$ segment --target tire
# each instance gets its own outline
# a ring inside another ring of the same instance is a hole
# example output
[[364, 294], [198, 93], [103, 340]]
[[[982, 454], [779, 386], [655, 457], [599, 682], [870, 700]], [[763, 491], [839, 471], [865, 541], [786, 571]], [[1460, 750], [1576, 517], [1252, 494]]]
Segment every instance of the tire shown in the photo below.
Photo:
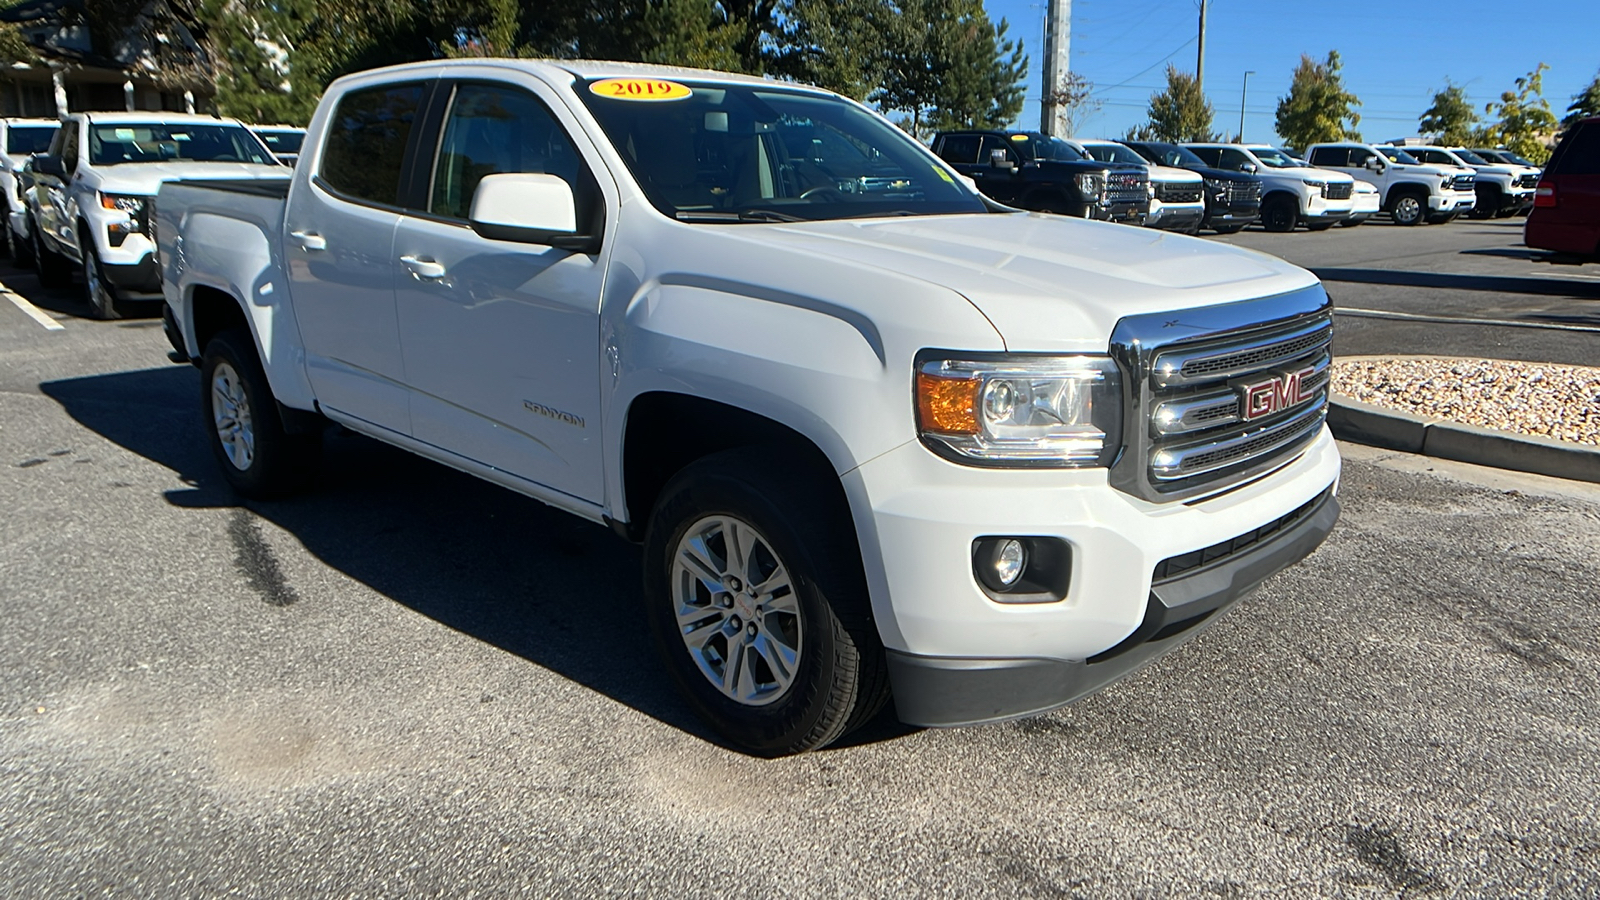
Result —
[[13, 248], [13, 257], [17, 265], [22, 268], [29, 269], [35, 268], [35, 259], [31, 240], [20, 239], [14, 231], [7, 225], [8, 241]]
[[1416, 191], [1406, 191], [1397, 194], [1391, 205], [1389, 212], [1395, 224], [1406, 226], [1415, 226], [1423, 223], [1427, 220], [1428, 208], [1426, 195]]
[[92, 243], [85, 240], [84, 246], [84, 272], [85, 298], [89, 306], [91, 317], [100, 320], [113, 320], [121, 317], [117, 309], [116, 296], [112, 287], [104, 278], [103, 271], [100, 265], [97, 252]]
[[1476, 185], [1476, 197], [1473, 209], [1468, 215], [1473, 219], [1487, 219], [1496, 217], [1500, 211], [1502, 193], [1497, 185]]
[[288, 434], [285, 429], [249, 332], [234, 328], [212, 337], [204, 351], [201, 370], [201, 406], [207, 438], [229, 484], [241, 495], [257, 500], [286, 496], [304, 488], [313, 478], [321, 445], [321, 433]]
[[[886, 661], [872, 618], [855, 529], [838, 496], [797, 475], [814, 468], [801, 458], [769, 448], [747, 448], [715, 454], [683, 468], [665, 487], [650, 519], [645, 542], [645, 615], [670, 676], [687, 701], [720, 736], [743, 751], [770, 758], [824, 747], [878, 714], [889, 697]], [[748, 552], [742, 566], [728, 549], [729, 536], [743, 536]], [[759, 578], [764, 589], [759, 593], [748, 583]]]
[[71, 265], [68, 259], [47, 246], [41, 236], [37, 222], [32, 222], [31, 239], [38, 276], [42, 286], [49, 288], [60, 288], [68, 286], [71, 281]]
[[1218, 226], [1210, 226], [1212, 231], [1218, 235], [1230, 235], [1235, 234], [1243, 230], [1247, 226], [1244, 224], [1229, 223], [1229, 224]]
[[1270, 197], [1262, 206], [1260, 222], [1268, 232], [1281, 233], [1293, 232], [1299, 221], [1298, 203], [1293, 198], [1285, 196]]

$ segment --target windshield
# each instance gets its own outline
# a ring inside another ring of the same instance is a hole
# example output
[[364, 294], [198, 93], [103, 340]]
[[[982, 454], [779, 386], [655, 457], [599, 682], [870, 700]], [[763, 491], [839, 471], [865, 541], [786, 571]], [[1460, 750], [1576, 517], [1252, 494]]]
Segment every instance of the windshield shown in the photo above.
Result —
[[305, 136], [303, 132], [295, 130], [280, 130], [276, 131], [256, 130], [256, 134], [273, 154], [299, 154]]
[[1420, 161], [1408, 153], [1393, 147], [1375, 147], [1377, 151], [1392, 162], [1399, 164], [1410, 165], [1422, 165]]
[[236, 162], [273, 165], [277, 164], [250, 132], [238, 125], [120, 123], [90, 127], [88, 144], [91, 163], [96, 166], [171, 161]]
[[[757, 84], [701, 84], [630, 78], [601, 80], [577, 89], [652, 204], [664, 214], [686, 221], [772, 221], [987, 212], [987, 206], [923, 147], [884, 120], [840, 98]], [[645, 100], [653, 92], [666, 97]]]
[[5, 153], [13, 155], [26, 155], [46, 152], [59, 126], [10, 126], [6, 132], [6, 142]]
[[1490, 161], [1477, 154], [1472, 151], [1464, 149], [1459, 149], [1452, 151], [1454, 155], [1468, 164], [1476, 166], [1487, 165], [1493, 165]]
[[1133, 164], [1142, 166], [1147, 165], [1147, 161], [1136, 152], [1120, 144], [1085, 144], [1084, 148], [1091, 157], [1099, 161]]
[[1027, 141], [1015, 142], [1035, 159], [1048, 161], [1069, 162], [1083, 161], [1086, 157], [1071, 145], [1053, 137], [1039, 135], [1030, 137]]
[[1132, 145], [1144, 158], [1161, 165], [1184, 168], [1207, 167], [1205, 161], [1186, 148], [1174, 144], [1160, 143], [1142, 143]]
[[1539, 164], [1533, 162], [1511, 151], [1500, 151], [1501, 156], [1516, 164], [1528, 167], [1539, 168]]
[[1304, 167], [1306, 164], [1283, 151], [1272, 147], [1251, 147], [1250, 150], [1264, 166], [1277, 169]]

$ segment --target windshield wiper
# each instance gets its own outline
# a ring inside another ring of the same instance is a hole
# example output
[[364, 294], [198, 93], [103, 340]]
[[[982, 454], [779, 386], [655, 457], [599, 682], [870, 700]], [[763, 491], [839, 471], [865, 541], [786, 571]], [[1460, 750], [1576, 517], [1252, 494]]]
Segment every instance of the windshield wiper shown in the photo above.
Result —
[[676, 220], [688, 222], [781, 222], [788, 223], [810, 221], [805, 218], [772, 210], [760, 209], [750, 209], [737, 211], [678, 211], [675, 215]]

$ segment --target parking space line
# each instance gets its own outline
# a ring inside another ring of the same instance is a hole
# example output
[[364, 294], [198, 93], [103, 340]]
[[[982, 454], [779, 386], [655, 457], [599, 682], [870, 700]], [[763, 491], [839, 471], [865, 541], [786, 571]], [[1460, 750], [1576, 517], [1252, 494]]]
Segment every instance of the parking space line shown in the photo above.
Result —
[[0, 283], [0, 292], [15, 306], [47, 330], [54, 331], [64, 330], [64, 326], [25, 299]]
[[1593, 326], [1552, 323], [1528, 322], [1492, 319], [1405, 313], [1385, 310], [1377, 310], [1354, 308], [1335, 308], [1334, 314], [1357, 317], [1452, 324], [1470, 324], [1474, 325], [1525, 328], [1545, 330], [1571, 331], [1591, 333], [1600, 333], [1600, 326]]

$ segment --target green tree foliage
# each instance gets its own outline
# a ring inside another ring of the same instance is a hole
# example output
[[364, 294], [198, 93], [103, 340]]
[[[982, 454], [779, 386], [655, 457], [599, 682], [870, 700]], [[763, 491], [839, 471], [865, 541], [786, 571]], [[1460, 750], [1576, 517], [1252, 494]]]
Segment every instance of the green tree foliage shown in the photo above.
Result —
[[1008, 24], [1003, 18], [997, 27], [990, 22], [980, 0], [899, 0], [896, 15], [884, 14], [881, 85], [867, 97], [886, 113], [902, 113], [909, 132], [921, 139], [936, 130], [952, 128], [995, 128], [1012, 120], [1021, 112], [1028, 61], [1019, 44], [1006, 39]]
[[1600, 72], [1595, 77], [1584, 90], [1573, 96], [1573, 103], [1566, 108], [1567, 115], [1561, 120], [1561, 126], [1566, 129], [1579, 120], [1587, 117], [1600, 116]]
[[1342, 65], [1338, 51], [1330, 51], [1325, 62], [1319, 63], [1304, 53], [1294, 73], [1289, 93], [1278, 101], [1276, 113], [1276, 131], [1292, 148], [1303, 149], [1312, 143], [1345, 140], [1358, 140], [1361, 134], [1355, 129], [1361, 118], [1354, 108], [1362, 104], [1356, 96], [1345, 89], [1341, 73]]
[[1493, 123], [1486, 132], [1487, 139], [1539, 164], [1547, 160], [1551, 152], [1545, 141], [1554, 135], [1559, 123], [1542, 93], [1542, 76], [1549, 66], [1542, 62], [1528, 75], [1516, 79], [1515, 90], [1503, 92], [1499, 101], [1487, 104], [1485, 108]]
[[1460, 146], [1471, 142], [1478, 120], [1478, 116], [1471, 103], [1467, 100], [1464, 88], [1446, 79], [1446, 87], [1434, 94], [1432, 104], [1419, 119], [1420, 134], [1437, 135], [1437, 140], [1447, 146]]
[[1151, 95], [1148, 110], [1148, 122], [1129, 131], [1128, 139], [1170, 141], [1209, 141], [1217, 139], [1212, 129], [1214, 109], [1204, 95], [1195, 76], [1169, 64], [1166, 71], [1167, 88]]

